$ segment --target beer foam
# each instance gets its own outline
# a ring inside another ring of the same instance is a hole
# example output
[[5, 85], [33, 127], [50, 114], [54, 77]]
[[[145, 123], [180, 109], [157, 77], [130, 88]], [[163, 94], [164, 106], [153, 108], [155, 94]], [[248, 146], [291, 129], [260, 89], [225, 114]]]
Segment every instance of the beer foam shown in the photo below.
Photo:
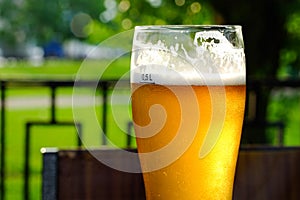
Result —
[[196, 32], [192, 38], [190, 35], [184, 35], [180, 32], [174, 33], [172, 39], [168, 34], [169, 42], [164, 38], [159, 38], [154, 41], [148, 41], [144, 39], [140, 40], [140, 36], [136, 32], [134, 39], [131, 63], [131, 83], [149, 83], [156, 84], [179, 85], [235, 85], [245, 84], [245, 58], [243, 46], [235, 46], [222, 32], [214, 30]]

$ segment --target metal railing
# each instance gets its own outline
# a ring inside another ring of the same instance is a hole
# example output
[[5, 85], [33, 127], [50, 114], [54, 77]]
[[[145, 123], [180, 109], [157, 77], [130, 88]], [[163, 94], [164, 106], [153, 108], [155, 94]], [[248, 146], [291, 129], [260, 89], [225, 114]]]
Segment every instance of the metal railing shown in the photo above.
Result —
[[[51, 92], [50, 97], [50, 120], [46, 121], [30, 121], [26, 122], [25, 137], [24, 146], [25, 144], [24, 155], [25, 160], [23, 168], [24, 170], [24, 186], [23, 190], [24, 194], [24, 199], [29, 199], [29, 181], [30, 171], [29, 171], [31, 127], [36, 126], [75, 126], [78, 134], [77, 146], [81, 146], [81, 142], [80, 137], [82, 134], [81, 122], [67, 121], [63, 121], [57, 120], [56, 116], [57, 104], [57, 89], [60, 88], [74, 87], [75, 81], [71, 80], [62, 81], [44, 80], [0, 80], [1, 95], [0, 99], [1, 105], [0, 118], [0, 200], [5, 200], [5, 174], [6, 170], [5, 166], [6, 154], [6, 142], [5, 144], [6, 136], [6, 126], [7, 90], [14, 88], [28, 88], [32, 89], [38, 87], [49, 88]], [[98, 87], [95, 89], [99, 90], [102, 96], [101, 101], [102, 99], [102, 126], [103, 135], [107, 133], [107, 113], [108, 91], [112, 89], [117, 82], [122, 84], [129, 89], [129, 82], [116, 80], [108, 80], [106, 81], [84, 81], [76, 82], [76, 87], [86, 87], [84, 88]], [[102, 139], [102, 144], [104, 145], [107, 143], [105, 135]], [[128, 145], [131, 143], [127, 141]]]

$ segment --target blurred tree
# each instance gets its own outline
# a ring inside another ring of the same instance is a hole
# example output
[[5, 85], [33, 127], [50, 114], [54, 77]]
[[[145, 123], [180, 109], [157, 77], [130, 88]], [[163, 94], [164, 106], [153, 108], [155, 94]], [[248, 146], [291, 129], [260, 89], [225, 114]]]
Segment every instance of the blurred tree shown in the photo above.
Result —
[[56, 37], [60, 37], [64, 32], [68, 31], [68, 28], [62, 19], [63, 10], [59, 3], [59, 0], [53, 0], [49, 1], [43, 0], [38, 1], [32, 0], [26, 0], [25, 8], [26, 18], [26, 23], [28, 26], [27, 32], [28, 34], [28, 40], [34, 40], [38, 44], [42, 44]]
[[114, 34], [118, 32], [130, 29], [137, 25], [151, 25], [174, 24], [210, 24], [214, 23], [214, 11], [208, 2], [203, 2], [192, 0], [176, 0], [172, 1], [162, 0], [120, 0], [116, 1], [112, 0], [104, 0], [104, 10], [100, 14], [100, 21], [93, 22], [93, 27], [98, 26], [97, 31], [104, 30], [106, 31], [101, 35], [98, 31], [92, 32], [88, 40], [94, 42], [99, 42], [108, 37], [105, 33]]
[[72, 31], [72, 26], [73, 24], [75, 29], [82, 28], [80, 23], [82, 23], [79, 18], [80, 17], [75, 18], [79, 21], [73, 21], [78, 13], [84, 13], [90, 19], [99, 19], [99, 14], [104, 8], [103, 2], [96, 0], [91, 0], [87, 1], [83, 0], [42, 0], [38, 1], [32, 0], [22, 0], [18, 1], [2, 0], [0, 2], [0, 42], [1, 46], [8, 44], [5, 46], [13, 46], [19, 43], [25, 43], [29, 41], [41, 45], [46, 43], [54, 39], [57, 40], [62, 40], [73, 37], [78, 37]]
[[97, 19], [101, 10], [103, 7], [102, 3], [96, 0], [91, 0], [87, 1], [83, 0], [50, 0], [52, 1], [44, 0], [37, 1], [33, 0], [26, 0], [26, 7], [25, 7], [28, 18], [31, 32], [32, 32], [31, 37], [36, 40], [39, 44], [43, 44], [50, 41], [54, 39], [59, 40], [64, 40], [68, 38], [77, 37], [81, 38], [86, 35], [81, 33], [84, 25], [88, 23], [92, 18]]
[[[13, 50], [14, 49], [24, 42], [26, 38], [26, 34], [25, 29], [26, 29], [26, 25], [24, 22], [24, 17], [25, 17], [23, 12], [23, 3], [18, 1], [2, 0], [0, 2], [0, 45], [7, 50], [8, 54], [11, 54]], [[18, 55], [21, 52], [17, 52]]]
[[300, 0], [296, 0], [292, 1], [290, 0], [289, 4], [286, 5], [286, 9], [287, 17], [285, 27], [287, 31], [287, 36], [285, 40], [284, 47], [281, 49], [280, 54], [280, 71], [278, 71], [283, 73], [278, 76], [285, 78], [283, 77], [295, 78], [293, 77], [299, 78], [300, 72], [300, 54], [299, 56], [300, 50]]
[[[192, 0], [176, 0], [172, 1], [160, 0], [104, 0], [103, 2], [96, 0], [84, 1], [86, 0], [50, 0], [52, 1], [42, 0], [38, 1], [32, 0], [15, 1], [3, 0], [0, 3], [2, 10], [0, 17], [0, 29], [3, 37], [9, 44], [21, 39], [11, 33], [17, 33], [20, 29], [23, 33], [23, 41], [31, 41], [40, 45], [50, 41], [54, 38], [60, 40], [76, 37], [80, 39], [86, 39], [90, 42], [97, 43], [116, 33], [130, 29], [137, 25], [156, 24], [210, 24], [214, 22], [214, 14], [213, 10], [209, 4], [205, 2], [199, 2]], [[16, 8], [15, 2], [20, 2]], [[6, 22], [6, 26], [2, 25]]]

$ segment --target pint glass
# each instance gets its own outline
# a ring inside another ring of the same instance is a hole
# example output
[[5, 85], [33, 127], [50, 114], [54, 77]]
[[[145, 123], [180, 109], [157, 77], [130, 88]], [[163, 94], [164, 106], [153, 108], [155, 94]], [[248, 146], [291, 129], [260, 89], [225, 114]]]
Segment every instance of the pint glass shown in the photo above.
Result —
[[138, 150], [145, 186], [147, 200], [155, 200], [159, 199], [168, 200], [223, 199], [232, 199], [233, 184], [244, 113], [245, 99], [245, 61], [244, 48], [241, 26], [203, 26], [167, 25], [165, 26], [140, 26], [135, 28], [133, 42], [133, 46], [131, 58], [131, 68], [132, 112]]

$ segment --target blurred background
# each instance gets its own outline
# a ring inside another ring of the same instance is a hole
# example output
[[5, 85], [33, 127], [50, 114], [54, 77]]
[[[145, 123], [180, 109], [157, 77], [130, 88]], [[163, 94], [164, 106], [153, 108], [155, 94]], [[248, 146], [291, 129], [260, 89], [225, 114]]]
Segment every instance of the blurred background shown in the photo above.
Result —
[[[24, 188], [30, 190], [29, 199], [41, 199], [41, 161], [40, 148], [47, 146], [66, 148], [74, 148], [78, 146], [72, 113], [72, 83], [84, 59], [91, 50], [111, 36], [132, 29], [137, 25], [190, 24], [235, 24], [242, 25], [244, 38], [247, 67], [247, 105], [242, 140], [242, 145], [300, 146], [300, 140], [300, 4], [300, 0], [204, 0], [200, 1], [192, 0], [41, 0], [0, 0], [0, 70], [1, 92], [1, 199], [24, 199]], [[135, 146], [134, 139], [129, 143], [123, 131], [131, 128], [127, 116], [128, 106], [126, 101], [120, 101], [118, 109], [125, 113], [121, 126], [113, 121], [110, 104], [104, 108], [103, 95], [110, 97], [111, 91], [102, 86], [96, 96], [100, 100], [97, 105], [99, 121], [106, 124], [104, 131], [90, 124], [88, 113], [79, 120], [82, 126], [82, 133], [105, 131], [112, 142], [120, 147]], [[101, 79], [109, 82], [119, 78], [129, 70], [129, 56], [125, 55], [114, 62]], [[93, 66], [101, 68], [110, 59], [116, 55], [119, 50], [108, 47], [99, 49], [93, 60]], [[27, 130], [32, 122], [46, 122], [50, 124], [31, 126], [31, 134], [29, 166], [29, 187], [25, 187], [24, 177], [26, 160]], [[95, 146], [106, 144], [101, 138], [87, 138]], [[119, 92], [120, 99], [128, 94], [128, 88]], [[88, 89], [82, 89], [82, 95], [89, 94]], [[86, 80], [99, 78], [96, 73]], [[56, 126], [59, 121], [71, 123]], [[51, 109], [54, 97], [55, 109]], [[82, 110], [91, 105], [82, 105]]]

